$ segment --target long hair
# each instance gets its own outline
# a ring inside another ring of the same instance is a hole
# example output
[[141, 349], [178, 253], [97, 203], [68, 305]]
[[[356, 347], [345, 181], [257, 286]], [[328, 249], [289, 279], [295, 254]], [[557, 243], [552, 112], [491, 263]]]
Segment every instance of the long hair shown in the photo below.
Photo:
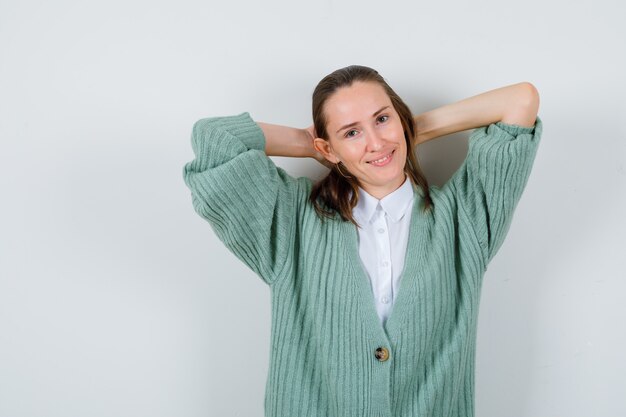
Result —
[[[376, 70], [365, 66], [352, 65], [334, 71], [323, 78], [318, 84], [314, 90], [312, 98], [312, 109], [314, 126], [317, 136], [327, 141], [330, 139], [326, 128], [328, 119], [324, 113], [324, 104], [340, 87], [349, 87], [356, 81], [374, 82], [380, 84], [385, 90], [401, 120], [407, 147], [407, 155], [404, 170], [410, 180], [421, 189], [424, 199], [424, 211], [429, 209], [434, 205], [430, 195], [428, 183], [420, 168], [415, 151], [417, 136], [417, 126], [409, 108]], [[345, 166], [340, 162], [344, 166], [333, 165], [328, 175], [313, 185], [309, 198], [320, 218], [328, 217], [332, 218], [338, 213], [343, 221], [349, 221], [358, 226], [352, 215], [352, 209], [356, 206], [359, 197], [358, 188], [360, 184], [357, 178], [349, 172]]]

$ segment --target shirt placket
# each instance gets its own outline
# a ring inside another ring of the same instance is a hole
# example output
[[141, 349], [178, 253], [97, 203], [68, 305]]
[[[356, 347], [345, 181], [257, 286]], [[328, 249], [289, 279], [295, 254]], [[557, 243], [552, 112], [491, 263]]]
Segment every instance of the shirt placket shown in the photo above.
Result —
[[392, 275], [389, 230], [387, 222], [386, 214], [380, 205], [377, 208], [377, 215], [374, 224], [374, 228], [376, 236], [377, 248], [376, 266], [377, 274], [379, 278], [376, 282], [376, 293], [377, 301], [382, 307], [384, 320], [388, 317], [392, 304]]

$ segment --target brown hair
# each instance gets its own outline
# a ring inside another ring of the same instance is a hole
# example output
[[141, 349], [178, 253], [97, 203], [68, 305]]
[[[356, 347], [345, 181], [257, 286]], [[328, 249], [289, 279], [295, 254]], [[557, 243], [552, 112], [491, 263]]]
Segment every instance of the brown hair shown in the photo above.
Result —
[[[326, 127], [327, 121], [324, 112], [324, 104], [339, 88], [350, 86], [356, 81], [374, 82], [380, 84], [385, 90], [401, 120], [407, 147], [407, 156], [404, 170], [410, 180], [422, 190], [425, 204], [424, 211], [429, 209], [434, 205], [430, 196], [428, 183], [420, 168], [414, 149], [416, 145], [417, 133], [417, 126], [409, 108], [376, 70], [365, 66], [352, 65], [334, 71], [323, 78], [314, 89], [312, 100], [312, 109], [314, 126], [317, 136], [327, 141], [329, 137]], [[309, 198], [320, 218], [328, 217], [332, 218], [337, 212], [344, 221], [349, 221], [359, 226], [351, 214], [358, 201], [358, 188], [360, 184], [357, 178], [349, 173], [345, 165], [341, 168], [335, 163], [328, 175], [313, 185]], [[350, 190], [352, 194], [350, 199]]]

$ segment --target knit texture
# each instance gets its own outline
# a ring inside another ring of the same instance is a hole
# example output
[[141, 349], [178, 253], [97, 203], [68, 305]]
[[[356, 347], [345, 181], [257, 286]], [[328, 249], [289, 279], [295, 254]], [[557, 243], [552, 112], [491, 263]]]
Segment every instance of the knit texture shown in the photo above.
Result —
[[[396, 302], [384, 327], [379, 321], [369, 280], [358, 254], [358, 231], [352, 223], [341, 221], [340, 216], [322, 222], [308, 200], [313, 181], [306, 177], [294, 178], [265, 155], [265, 136], [248, 112], [229, 116], [204, 118], [194, 123], [191, 140], [195, 158], [183, 167], [184, 180], [190, 191], [195, 211], [209, 222], [219, 239], [269, 286], [271, 295], [271, 346], [264, 404], [266, 417], [419, 417], [432, 416], [473, 417], [474, 409], [475, 342], [482, 280], [488, 264], [498, 251], [508, 231], [517, 204], [527, 183], [542, 133], [542, 121], [539, 117], [532, 128], [498, 122], [476, 129], [470, 134], [468, 154], [461, 166], [442, 187], [430, 186], [434, 209], [424, 212], [423, 192], [416, 186], [407, 253]], [[375, 351], [382, 347], [389, 351], [388, 360], [379, 360]]]

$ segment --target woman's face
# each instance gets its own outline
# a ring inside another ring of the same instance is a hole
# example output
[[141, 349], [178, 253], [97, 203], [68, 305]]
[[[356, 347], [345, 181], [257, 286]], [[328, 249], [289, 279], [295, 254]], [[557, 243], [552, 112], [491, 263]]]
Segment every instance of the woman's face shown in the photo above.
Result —
[[[329, 143], [318, 137], [314, 142], [315, 148], [333, 163], [342, 162], [345, 167], [341, 167], [346, 175], [352, 174], [358, 178], [363, 189], [371, 195], [379, 199], [394, 191], [402, 185], [406, 178], [404, 171], [407, 154], [407, 148], [400, 118], [383, 87], [377, 83], [359, 81], [338, 90], [325, 102], [325, 113], [327, 117], [327, 130], [329, 137]], [[346, 167], [350, 174], [345, 172]]]

